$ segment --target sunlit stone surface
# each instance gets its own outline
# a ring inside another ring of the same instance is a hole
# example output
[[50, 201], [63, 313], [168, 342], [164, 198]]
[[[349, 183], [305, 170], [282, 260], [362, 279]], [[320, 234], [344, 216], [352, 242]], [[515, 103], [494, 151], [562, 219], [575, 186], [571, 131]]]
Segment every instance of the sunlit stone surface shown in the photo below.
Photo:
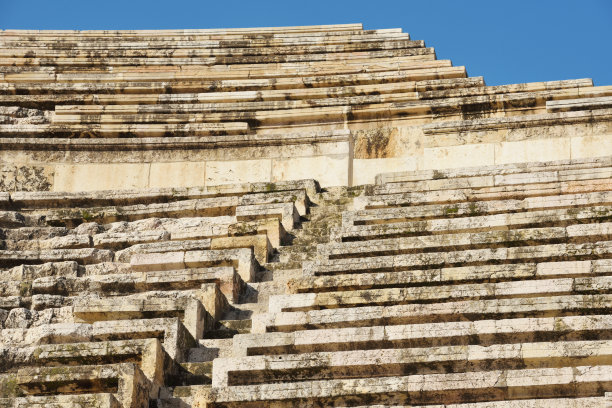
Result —
[[397, 29], [363, 30], [360, 24], [347, 25], [215, 30], [112, 31], [0, 31], [0, 408], [98, 407], [103, 408], [269, 407], [590, 408], [612, 406], [612, 90], [585, 79], [487, 87], [482, 77], [468, 77], [464, 68], [436, 58], [433, 49]]

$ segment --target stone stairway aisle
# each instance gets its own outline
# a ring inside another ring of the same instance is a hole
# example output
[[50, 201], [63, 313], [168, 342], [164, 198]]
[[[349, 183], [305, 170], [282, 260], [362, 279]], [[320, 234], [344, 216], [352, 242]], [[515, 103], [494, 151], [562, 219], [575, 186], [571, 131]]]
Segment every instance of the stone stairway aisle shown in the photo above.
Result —
[[311, 204], [308, 214], [302, 216], [300, 228], [293, 231], [289, 242], [285, 246], [281, 246], [270, 262], [262, 265], [262, 269], [258, 274], [256, 282], [249, 283], [245, 294], [223, 317], [217, 324], [217, 328], [205, 334], [205, 338], [199, 341], [198, 347], [190, 349], [186, 362], [182, 363], [177, 376], [171, 386], [162, 391], [160, 398], [152, 406], [159, 408], [176, 408], [193, 406], [210, 391], [214, 358], [232, 357], [232, 339], [235, 334], [251, 333], [251, 323], [254, 315], [267, 312], [269, 295], [286, 294], [287, 280], [302, 276], [302, 261], [315, 259], [317, 255], [317, 245], [329, 242], [332, 229], [341, 225], [343, 212], [352, 208], [354, 198], [363, 193], [364, 186], [357, 187], [331, 187], [323, 190], [310, 198]]

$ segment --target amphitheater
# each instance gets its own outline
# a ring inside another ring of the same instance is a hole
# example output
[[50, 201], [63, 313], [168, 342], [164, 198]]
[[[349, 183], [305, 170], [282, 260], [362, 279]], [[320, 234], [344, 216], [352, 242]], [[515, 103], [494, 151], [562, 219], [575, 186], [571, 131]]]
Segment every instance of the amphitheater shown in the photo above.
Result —
[[612, 86], [596, 86], [588, 79], [491, 86], [447, 60], [438, 60], [433, 49], [398, 29], [364, 30], [360, 24], [238, 29], [134, 31], [0, 31], [0, 407], [209, 408], [268, 407], [587, 408], [612, 407]]

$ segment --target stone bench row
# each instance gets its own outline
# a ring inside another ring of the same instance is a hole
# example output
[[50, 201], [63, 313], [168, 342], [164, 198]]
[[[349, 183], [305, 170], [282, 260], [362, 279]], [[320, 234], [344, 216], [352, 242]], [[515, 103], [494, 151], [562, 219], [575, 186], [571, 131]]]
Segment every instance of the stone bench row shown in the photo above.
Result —
[[112, 393], [97, 393], [95, 394], [66, 394], [47, 396], [30, 396], [15, 398], [0, 398], [0, 408], [64, 408], [68, 406], [94, 406], [100, 408], [123, 408]]
[[382, 188], [386, 186], [393, 188], [396, 183], [428, 181], [488, 176], [511, 176], [515, 174], [533, 173], [537, 174], [543, 172], [562, 172], [604, 168], [612, 166], [612, 158], [607, 156], [600, 157], [553, 161], [521, 163], [501, 164], [485, 166], [432, 170], [424, 170], [416, 171], [387, 173], [379, 174], [376, 178], [376, 187]]
[[[521, 172], [515, 171], [504, 174], [502, 165], [497, 169], [491, 168], [490, 174], [466, 175], [462, 177], [441, 177], [444, 173], [439, 174], [438, 178], [420, 181], [398, 181], [374, 187], [374, 194], [392, 194], [404, 192], [410, 192], [459, 189], [468, 188], [479, 189], [477, 188], [531, 184], [554, 183], [583, 180], [593, 180], [612, 177], [612, 166], [609, 157], [604, 157], [594, 165], [585, 163], [585, 166], [567, 166], [567, 168], [536, 168], [532, 171], [525, 170]], [[447, 174], [452, 174], [452, 171], [447, 171]]]
[[612, 367], [604, 365], [549, 368], [512, 369], [440, 374], [421, 374], [387, 377], [303, 381], [269, 384], [237, 386], [213, 389], [214, 401], [211, 407], [234, 406], [245, 406], [256, 401], [260, 404], [274, 401], [276, 407], [307, 407], [316, 403], [325, 406], [337, 405], [348, 399], [354, 404], [424, 404], [472, 402], [481, 400], [494, 401], [534, 398], [557, 397], [556, 391], [572, 397], [601, 397], [601, 388], [606, 389], [612, 378]]
[[73, 37], [69, 38], [45, 37], [27, 37], [4, 34], [0, 36], [0, 45], [6, 48], [17, 49], [21, 48], [34, 49], [70, 50], [145, 49], [160, 49], [171, 48], [175, 49], [188, 48], [265, 48], [289, 46], [306, 46], [313, 45], [322, 46], [365, 43], [385, 41], [405, 41], [410, 39], [409, 33], [391, 32], [366, 32], [331, 36], [327, 35], [314, 35], [284, 36], [272, 35], [267, 38], [259, 36], [232, 36], [221, 39], [203, 35], [173, 36], [143, 38], [128, 36], [114, 37]]
[[[409, 99], [414, 99], [414, 92], [379, 95], [368, 95], [333, 98], [285, 101], [189, 104], [122, 105], [58, 105], [53, 112], [47, 114], [50, 121], [54, 123], [135, 123], [158, 122], [170, 123], [193, 122], [212, 122], [233, 120], [282, 121], [310, 119], [315, 116], [337, 115], [344, 111], [328, 110], [321, 110], [326, 107], [368, 105], [385, 105], [391, 102]], [[288, 120], [284, 120], [280, 115], [286, 116]]]
[[219, 56], [257, 56], [280, 55], [296, 55], [369, 52], [373, 51], [414, 48], [422, 48], [426, 45], [423, 40], [414, 41], [403, 38], [395, 39], [375, 39], [365, 42], [356, 42], [348, 40], [343, 43], [327, 44], [295, 42], [288, 44], [270, 44], [260, 43], [260, 47], [249, 44], [239, 43], [235, 44], [217, 41], [191, 43], [187, 42], [158, 44], [154, 43], [143, 43], [139, 44], [121, 43], [108, 44], [102, 48], [100, 44], [96, 44], [96, 48], [81, 47], [81, 44], [62, 49], [55, 49], [52, 45], [41, 48], [11, 43], [8, 47], [0, 50], [0, 59], [9, 58], [14, 59], [29, 58], [34, 59], [38, 58], [45, 59], [54, 58], [58, 60], [72, 58], [110, 59], [125, 58], [199, 58]]
[[593, 276], [612, 274], [612, 260], [607, 259], [599, 260], [546, 262], [540, 262], [513, 264], [501, 264], [448, 267], [430, 269], [390, 272], [379, 272], [302, 277], [288, 280], [288, 293], [317, 293], [334, 291], [375, 289], [389, 287], [403, 287], [473, 282], [498, 282], [516, 280], [527, 280], [549, 278]]
[[364, 306], [311, 310], [258, 315], [253, 320], [252, 333], [279, 332], [292, 332], [298, 330], [332, 329], [354, 327], [412, 324], [427, 324], [445, 322], [509, 319], [514, 318], [589, 315], [605, 313], [612, 305], [612, 294], [590, 294], [578, 295], [563, 294], [554, 296], [540, 296], [477, 300], [462, 300], [439, 303], [421, 303], [375, 306]]
[[[20, 67], [0, 66], [0, 82], [88, 82], [161, 81], [196, 80], [206, 77], [210, 79], [250, 79], [297, 77], [327, 76], [332, 75], [385, 72], [392, 71], [404, 71], [416, 69], [432, 69], [452, 66], [451, 60], [439, 60], [428, 58], [424, 56], [408, 56], [395, 58], [381, 58], [374, 61], [368, 60], [350, 60], [340, 66], [336, 63], [330, 62], [276, 64], [242, 64], [238, 67], [234, 65], [197, 66], [179, 68], [174, 66], [160, 67], [107, 67], [101, 67], [93, 71], [84, 72], [80, 70], [62, 69], [58, 67], [46, 66]], [[558, 86], [570, 87], [568, 83], [562, 82]]]
[[[340, 143], [349, 141], [349, 135], [340, 129], [329, 132], [299, 132], [294, 128], [288, 128], [288, 133], [264, 134], [249, 134], [216, 136], [136, 137], [83, 138], [67, 137], [0, 137], [0, 146], [6, 150], [27, 150], [42, 151], [62, 149], [64, 151], [113, 151], [172, 150], [185, 150], [251, 148], [268, 148], [279, 146], [317, 145], [328, 143]], [[3, 202], [4, 194], [0, 192], [0, 206]], [[45, 184], [41, 179], [41, 185]], [[276, 183], [265, 183], [271, 185]]]
[[[199, 289], [193, 289], [150, 291], [118, 296], [100, 297], [98, 293], [87, 296], [37, 295], [32, 296], [31, 301], [33, 309], [57, 311], [62, 310], [63, 315], [50, 322], [71, 325], [77, 323], [91, 323], [105, 321], [164, 318], [175, 317], [179, 318], [192, 337], [196, 340], [200, 339], [206, 332], [215, 328], [215, 324], [230, 307], [227, 298], [220, 290], [217, 282], [211, 283], [201, 283]], [[28, 337], [27, 331], [42, 326], [44, 331], [45, 321], [32, 322], [33, 317], [28, 314], [26, 309], [26, 313], [13, 318], [23, 320], [20, 324], [7, 327], [3, 332], [3, 343], [10, 346], [15, 343], [19, 343]], [[77, 326], [68, 330], [78, 330]], [[31, 323], [38, 323], [37, 327]], [[10, 312], [7, 319], [11, 318]]]
[[272, 35], [276, 36], [309, 35], [346, 35], [346, 33], [366, 34], [382, 32], [402, 32], [399, 28], [393, 29], [364, 30], [362, 24], [357, 24], [318, 25], [306, 26], [263, 27], [247, 28], [229, 28], [193, 29], [137, 30], [39, 30], [17, 29], [7, 29], [0, 31], [1, 36], [17, 36], [31, 38], [59, 37], [63, 39], [73, 37], [83, 38], [98, 37], [122, 38], [124, 36], [142, 37], [146, 38], [155, 37], [200, 35], [205, 36], [217, 36], [221, 38], [234, 35], [245, 36], [267, 36]]
[[519, 298], [528, 298], [539, 295], [558, 296], [568, 293], [577, 294], [593, 294], [610, 292], [612, 288], [612, 277], [608, 276], [563, 278], [484, 283], [462, 283], [442, 285], [398, 287], [339, 291], [331, 292], [307, 293], [284, 295], [275, 295], [270, 298], [269, 313], [375, 306], [386, 306], [404, 304], [434, 303], [439, 304], [461, 300], [473, 300]]
[[[121, 407], [145, 408], [149, 406], [149, 394], [154, 388], [139, 367], [132, 363], [120, 363], [116, 364], [81, 366], [46, 367], [31, 367], [20, 369], [17, 375], [17, 382], [26, 394], [32, 395], [84, 393], [112, 393]], [[43, 401], [48, 398], [56, 401], [56, 395], [39, 399]]]
[[[81, 104], [87, 106], [97, 105], [101, 106], [112, 105], [148, 105], [218, 103], [242, 104], [247, 102], [300, 100], [307, 99], [311, 100], [326, 99], [332, 96], [338, 98], [345, 98], [357, 95], [369, 95], [403, 93], [407, 99], [411, 93], [427, 87], [437, 87], [441, 88], [459, 86], [474, 86], [483, 80], [479, 78], [459, 78], [387, 83], [365, 85], [355, 84], [333, 87], [324, 87], [250, 91], [213, 92], [199, 93], [175, 93], [181, 91], [173, 88], [173, 93], [168, 92], [168, 87], [159, 87], [151, 88], [152, 84], [131, 90], [141, 93], [115, 94], [116, 87], [102, 91], [112, 93], [84, 94], [75, 93], [69, 94], [54, 93], [52, 92], [33, 95], [0, 95], [0, 104], [4, 105], [42, 108], [53, 110], [56, 106]], [[197, 91], [203, 90], [195, 85]]]
[[399, 207], [433, 205], [448, 205], [452, 213], [454, 206], [459, 211], [459, 203], [466, 202], [520, 200], [532, 197], [534, 201], [546, 196], [555, 196], [577, 194], [588, 194], [598, 192], [606, 192], [610, 190], [609, 179], [602, 179], [526, 184], [519, 184], [496, 187], [473, 188], [467, 188], [452, 190], [425, 191], [425, 192], [385, 194], [357, 197], [355, 201], [355, 209], [373, 209]]
[[[97, 74], [119, 74], [124, 73], [130, 75], [136, 73], [153, 74], [157, 72], [181, 74], [198, 73], [204, 76], [210, 73], [215, 78], [218, 73], [225, 73], [231, 76], [231, 72], [235, 72], [238, 77], [249, 77], [250, 72], [256, 77], [285, 77], [289, 74], [302, 75], [312, 75], [367, 72], [375, 72], [417, 68], [424, 63], [426, 68], [430, 64], [436, 64], [436, 58], [435, 54], [386, 57], [373, 59], [363, 58], [346, 60], [340, 68], [336, 61], [313, 61], [281, 62], [230, 64], [177, 66], [116, 66], [99, 66], [87, 71], [95, 78]], [[81, 67], [59, 66], [18, 66], [2, 65], [0, 69], [1, 77], [16, 75], [18, 79], [22, 74], [27, 78], [30, 74], [43, 73], [85, 75]], [[443, 66], [453, 65], [447, 61]], [[363, 70], [357, 69], [363, 64]], [[437, 90], [432, 88], [428, 91]]]
[[535, 92], [553, 90], [567, 88], [579, 88], [586, 91], [593, 87], [593, 81], [589, 78], [566, 80], [552, 81], [547, 81], [527, 83], [503, 85], [491, 86], [480, 86], [467, 89], [431, 90], [425, 90], [419, 93], [419, 96], [424, 99], [451, 98], [503, 94], [508, 94], [520, 92]]
[[[466, 99], [449, 99], [435, 102], [411, 101], [414, 97], [413, 93], [402, 94], [395, 93], [390, 95], [365, 97], [331, 98], [320, 100], [309, 101], [310, 107], [301, 107], [297, 102], [283, 106], [252, 106], [253, 109], [242, 109], [241, 105], [236, 105], [233, 110], [224, 110], [212, 105], [207, 113], [202, 113], [193, 108], [170, 109], [165, 106], [156, 105], [158, 111], [148, 112], [127, 108], [139, 113], [122, 112], [115, 108], [109, 112], [90, 112], [87, 107], [83, 109], [68, 110], [71, 106], [49, 113], [49, 120], [55, 124], [102, 124], [119, 123], [123, 124], [134, 123], [186, 123], [248, 121], [257, 123], [258, 128], [285, 123], [289, 124], [312, 121], [318, 119], [322, 121], [339, 120], [346, 116], [346, 109], [350, 106], [350, 113], [355, 119], [366, 118], [385, 111], [390, 116], [405, 115], [426, 116], [434, 115], [437, 120], [443, 120], [445, 116], [454, 116], [463, 112], [466, 107], [477, 106], [490, 112], [508, 112], [513, 109], [506, 100], [511, 98], [515, 102], [520, 100], [533, 99], [533, 95], [523, 94], [516, 94], [509, 98], [504, 97], [502, 101], [492, 101], [488, 96], [486, 101], [472, 98]], [[541, 96], [540, 106], [549, 98], [570, 98], [576, 96], [578, 91], [553, 91]], [[488, 103], [487, 109], [482, 107]], [[534, 111], [539, 107], [533, 106]]]
[[287, 241], [287, 233], [278, 219], [272, 217], [251, 221], [237, 221], [235, 216], [215, 217], [161, 218], [150, 218], [132, 222], [119, 222], [103, 225], [92, 222], [81, 224], [73, 230], [63, 227], [13, 225], [0, 229], [0, 243], [4, 249], [11, 250], [70, 249], [89, 247], [118, 250], [133, 246], [152, 243], [156, 241], [165, 241], [170, 245], [169, 241], [214, 239], [214, 242], [208, 242], [207, 247], [220, 247], [234, 243], [238, 245], [249, 242], [247, 236], [254, 236], [255, 253], [258, 258], [265, 255], [268, 244], [264, 241], [259, 246], [259, 239], [266, 236], [272, 248], [276, 248]]
[[[136, 204], [134, 205], [76, 208], [71, 210], [68, 209], [36, 210], [37, 214], [44, 215], [48, 225], [63, 225], [76, 226], [84, 222], [93, 221], [104, 223], [123, 221], [132, 221], [150, 218], [203, 217], [236, 217], [237, 221], [252, 221], [262, 219], [278, 218], [286, 232], [292, 231], [299, 222], [300, 214], [293, 202], [283, 202], [277, 198], [272, 198], [269, 203], [238, 205], [239, 198], [235, 197], [218, 197], [176, 201], [168, 203]], [[275, 199], [282, 202], [274, 202]]]
[[[326, 244], [318, 244], [317, 251], [320, 259], [328, 261], [336, 259], [358, 258], [362, 259], [371, 256], [409, 254], [448, 250], [455, 251], [482, 248], [494, 248], [506, 246], [513, 247], [524, 247], [541, 244], [563, 242], [571, 242], [575, 243], [600, 241], [612, 239], [612, 223], [583, 223], [566, 226], [512, 229], [508, 230], [498, 230], [486, 228], [477, 232], [466, 232], [383, 239], [369, 239], [366, 246], [362, 241], [352, 242], [341, 242]], [[547, 220], [542, 220], [548, 225]]]
[[131, 268], [135, 271], [166, 271], [178, 269], [219, 266], [233, 266], [241, 277], [246, 282], [252, 282], [256, 272], [259, 268], [259, 264], [254, 257], [252, 248], [236, 248], [234, 249], [194, 251], [179, 251], [148, 253], [138, 253], [131, 256], [130, 262]]
[[[25, 366], [38, 366], [49, 367], [49, 371], [55, 371], [59, 372], [64, 370], [67, 374], [72, 370], [83, 370], [73, 366], [79, 366], [93, 364], [101, 365], [110, 363], [138, 361], [138, 366], [151, 385], [150, 396], [155, 399], [166, 378], [177, 371], [174, 363], [165, 352], [158, 338], [143, 339], [57, 344], [53, 344], [18, 348], [10, 350], [19, 356], [19, 365], [20, 369], [17, 374], [17, 378], [24, 382], [17, 381], [20, 386], [22, 383], [32, 385], [32, 372], [41, 373], [35, 368], [25, 368]], [[93, 382], [100, 378], [92, 377]]]
[[[135, 271], [185, 269], [183, 268], [217, 266], [221, 264], [225, 266], [234, 266], [244, 281], [251, 282], [259, 264], [254, 256], [252, 245], [245, 247], [231, 247], [224, 249], [206, 249], [208, 242], [189, 246], [188, 244], [181, 246], [166, 246], [165, 253], [161, 246], [150, 249], [158, 252], [147, 252], [147, 248], [139, 251], [129, 251], [119, 255], [123, 261], [130, 263]], [[9, 267], [24, 264], [38, 264], [50, 262], [56, 263], [68, 261], [73, 261], [83, 265], [89, 265], [111, 262], [116, 258], [114, 251], [92, 248], [82, 248], [78, 249], [62, 249], [31, 251], [16, 251], [0, 250], [0, 266]], [[10, 296], [0, 300], [0, 304], [8, 304], [18, 300]], [[196, 251], [192, 248], [202, 248]], [[21, 273], [17, 269], [15, 273]]]
[[168, 84], [141, 80], [120, 82], [0, 82], [0, 93], [5, 95], [9, 94], [26, 94], [30, 96], [38, 94], [101, 93], [120, 93], [124, 94], [147, 93], [177, 93], [225, 91], [272, 90], [280, 90], [348, 86], [375, 84], [424, 81], [431, 80], [466, 78], [465, 67], [436, 67], [432, 68], [388, 71], [364, 73], [310, 76], [280, 78], [209, 80], [184, 80], [172, 81]]
[[283, 383], [290, 381], [297, 381], [368, 377], [368, 378], [401, 376], [409, 366], [412, 374], [443, 374], [449, 372], [469, 372], [476, 375], [486, 371], [521, 367], [519, 368], [569, 367], [587, 365], [596, 367], [612, 355], [612, 340], [578, 341], [545, 342], [481, 345], [460, 345], [414, 348], [403, 348], [322, 352], [310, 352], [293, 355], [250, 356], [237, 358], [224, 358], [216, 360], [213, 369], [212, 387], [217, 388], [255, 384]]
[[[390, 99], [404, 98], [400, 93], [385, 97], [380, 96], [368, 101], [363, 98], [341, 99], [333, 99], [322, 102], [320, 107], [273, 110], [220, 112], [207, 114], [189, 113], [109, 114], [61, 114], [51, 113], [48, 118], [41, 119], [42, 123], [51, 120], [51, 123], [31, 124], [21, 123], [19, 118], [8, 120], [17, 124], [0, 125], [0, 136], [19, 136], [24, 134], [36, 137], [64, 136], [131, 137], [137, 136], [146, 137], [177, 136], [224, 135], [247, 133], [250, 125], [259, 129], [276, 127], [282, 124], [294, 125], [308, 124], [314, 121], [342, 123], [348, 115], [355, 119], [371, 120], [381, 114], [400, 116], [408, 114], [430, 116], [436, 114], [436, 109], [444, 109], [444, 115], [452, 116], [461, 113], [464, 106], [475, 105], [481, 106], [482, 102], [473, 100], [461, 101], [443, 101], [433, 106], [429, 103], [415, 102], [385, 102]], [[548, 114], [555, 116], [541, 122], [541, 115], [523, 115], [516, 123], [530, 123], [534, 126], [541, 126], [552, 123], [552, 119], [572, 124], [584, 123], [592, 120], [594, 116], [605, 120], [611, 116], [608, 108], [596, 111], [574, 112]], [[491, 136], [493, 141], [499, 142], [508, 141], [506, 134], [496, 134]], [[456, 134], [447, 140], [440, 145], [453, 145]], [[495, 110], [508, 111], [503, 104], [490, 109]], [[437, 115], [439, 120], [443, 120], [444, 116]], [[513, 136], [510, 141], [515, 139], [523, 136]], [[514, 98], [523, 98], [516, 94]]]
[[[612, 247], [612, 241], [599, 241], [583, 243], [566, 243], [511, 247], [499, 247], [479, 249], [469, 249], [454, 251], [413, 253], [397, 255], [387, 255], [358, 258], [345, 258], [304, 262], [303, 267], [305, 276], [333, 275], [338, 274], [353, 274], [377, 272], [394, 272], [415, 269], [427, 269], [444, 267], [465, 266], [484, 264], [515, 263], [570, 260], [580, 260], [589, 257], [608, 257]], [[606, 239], [607, 235], [600, 238]]]
[[[120, 205], [162, 203], [177, 200], [224, 197], [232, 203], [237, 200], [235, 205], [243, 205], [260, 204], [275, 200], [287, 202], [293, 201], [296, 208], [300, 214], [306, 214], [309, 203], [308, 195], [315, 195], [319, 190], [318, 182], [309, 178], [308, 180], [293, 180], [270, 183], [263, 182], [204, 186], [200, 187], [187, 187], [144, 189], [108, 190], [85, 192], [48, 192], [44, 191], [28, 192], [7, 192], [6, 200], [10, 201], [11, 205], [21, 210], [43, 210], [57, 208], [91, 207], [105, 205]], [[335, 131], [334, 134], [343, 135], [348, 135], [348, 131]], [[330, 132], [319, 132], [314, 135], [323, 137]]]
[[312, 330], [304, 329], [291, 332], [278, 332], [239, 334], [234, 337], [233, 346], [233, 357], [237, 359], [243, 357], [259, 355], [273, 357], [277, 355], [287, 355], [317, 352], [403, 348], [413, 347], [454, 346], [476, 344], [484, 346], [494, 344], [511, 344], [526, 342], [572, 340], [595, 338], [607, 339], [612, 331], [612, 321], [609, 315], [591, 315], [585, 316], [531, 317], [508, 319], [440, 322], [338, 328]]
[[138, 66], [142, 65], [157, 66], [201, 65], [205, 66], [216, 65], [238, 65], [248, 63], [252, 64], [259, 63], [280, 63], [314, 61], [338, 61], [354, 59], [362, 59], [366, 57], [371, 59], [407, 56], [435, 55], [434, 48], [399, 48], [379, 51], [361, 51], [321, 54], [301, 54], [246, 56], [231, 56], [166, 58], [144, 57], [122, 58], [121, 57], [109, 58], [66, 57], [62, 58], [16, 58], [4, 57], [0, 58], [0, 65], [11, 66], [51, 66], [74, 67], [119, 66]]
[[[490, 131], [503, 129], [506, 133], [515, 128], [538, 127], [546, 127], [564, 125], [579, 123], [605, 121], [611, 117], [612, 113], [612, 109], [597, 109], [595, 110], [590, 110], [570, 112], [561, 112], [527, 115], [508, 117], [498, 117], [458, 121], [452, 121], [427, 124], [423, 126], [423, 131], [426, 135], [430, 136], [442, 134], [457, 134], [470, 133], [475, 134], [481, 131]], [[612, 90], [610, 89], [598, 89], [597, 93], [609, 94]], [[469, 138], [463, 143], [473, 143], [473, 139]]]
[[[516, 239], [520, 239], [520, 229], [526, 227], [565, 226], [578, 223], [586, 223], [599, 220], [599, 222], [607, 220], [612, 213], [612, 205], [595, 205], [591, 207], [564, 208], [537, 210], [522, 212], [500, 213], [488, 215], [479, 215], [475, 211], [465, 215], [449, 218], [418, 219], [411, 221], [400, 221], [391, 223], [343, 226], [338, 229], [332, 229], [332, 240], [336, 242], [360, 241], [387, 238], [473, 232], [485, 232], [492, 229], [503, 230], [516, 230]], [[431, 238], [442, 240], [445, 238]]]
[[575, 99], [560, 101], [547, 101], [546, 106], [548, 112], [561, 112], [581, 110], [604, 109], [608, 109], [612, 108], [612, 96], [601, 96], [603, 97], [598, 97], [579, 99]]
[[161, 290], [198, 289], [203, 283], [216, 283], [223, 294], [232, 302], [238, 302], [239, 298], [245, 287], [242, 280], [232, 267], [224, 267], [195, 268], [170, 271], [159, 271], [83, 276], [63, 276], [41, 277], [33, 280], [31, 289], [33, 294], [47, 294], [67, 296], [76, 296], [80, 293], [88, 293], [112, 296], [124, 294]]
[[121, 296], [97, 297], [92, 296], [86, 297], [78, 296], [72, 299], [65, 296], [63, 300], [73, 304], [74, 322], [90, 323], [102, 321], [124, 320], [179, 317], [187, 330], [195, 340], [201, 339], [205, 332], [214, 329], [215, 324], [230, 307], [227, 299], [221, 292], [217, 283], [203, 283], [199, 289], [153, 291]]
[[[526, 399], [499, 401], [475, 402], [467, 403], [436, 405], [421, 405], [417, 406], [413, 405], [395, 405], [394, 408], [599, 408], [610, 404], [612, 400], [612, 393], [607, 392], [604, 396], [577, 398], [548, 398], [542, 399], [538, 398], [534, 399]], [[369, 405], [370, 408], [383, 408], [383, 405], [377, 406], [373, 406]], [[366, 408], [366, 406], [360, 406], [355, 408]]]
[[72, 138], [87, 137], [110, 137], [114, 138], [121, 137], [168, 137], [220, 135], [228, 135], [244, 133], [248, 133], [250, 125], [246, 122], [227, 122], [221, 123], [147, 124], [99, 124], [77, 125], [48, 124], [32, 125], [26, 124], [10, 125], [0, 125], [0, 138], [7, 137], [24, 137], [39, 138], [64, 136]]
[[557, 208], [565, 208], [572, 205], [586, 207], [592, 205], [612, 205], [612, 192], [606, 191], [599, 192], [531, 197], [519, 199], [461, 202], [453, 204], [427, 204], [404, 207], [375, 208], [352, 211], [345, 211], [342, 215], [342, 224], [347, 226], [381, 224], [400, 222], [411, 220], [448, 217], [449, 218], [515, 212], [524, 212]]
[[[358, 105], [383, 104], [393, 102], [404, 102], [396, 107], [407, 112], [411, 109], [417, 112], [431, 111], [434, 107], [443, 107], [468, 106], [472, 104], [479, 104], [483, 102], [472, 98], [466, 99], [460, 98], [429, 102], [417, 101], [416, 93], [412, 92], [412, 86], [408, 83], [391, 83], [378, 85], [378, 95], [362, 95], [375, 88], [371, 85], [365, 85], [358, 88], [347, 87], [336, 96], [327, 93], [326, 98], [303, 100], [281, 100], [247, 101], [203, 103], [159, 103], [152, 105], [127, 104], [115, 105], [59, 105], [55, 107], [55, 114], [50, 118], [56, 122], [68, 119], [63, 116], [74, 117], [81, 115], [153, 115], [196, 113], [200, 112], [215, 113], [234, 111], [259, 111], [263, 114], [267, 111], [343, 105]], [[561, 90], [559, 91], [548, 91], [547, 97], [556, 97], [563, 98], [577, 96], [578, 90]], [[533, 97], [526, 94], [513, 94], [514, 98]], [[355, 97], [349, 93], [352, 89], [361, 95]], [[91, 120], [99, 118], [92, 116]], [[209, 93], [204, 97], [211, 97]], [[411, 100], [415, 102], [405, 103]]]
[[0, 346], [6, 351], [6, 359], [2, 362], [9, 367], [26, 363], [29, 357], [33, 347], [50, 344], [63, 345], [66, 349], [70, 349], [70, 344], [76, 343], [142, 339], [159, 339], [165, 351], [169, 357], [177, 362], [181, 362], [186, 359], [188, 350], [196, 344], [195, 340], [182, 322], [182, 317], [173, 317], [153, 318], [149, 317], [144, 319], [118, 320], [101, 320], [90, 323], [63, 322], [57, 323], [47, 323], [27, 328], [6, 328], [1, 330], [2, 340]]

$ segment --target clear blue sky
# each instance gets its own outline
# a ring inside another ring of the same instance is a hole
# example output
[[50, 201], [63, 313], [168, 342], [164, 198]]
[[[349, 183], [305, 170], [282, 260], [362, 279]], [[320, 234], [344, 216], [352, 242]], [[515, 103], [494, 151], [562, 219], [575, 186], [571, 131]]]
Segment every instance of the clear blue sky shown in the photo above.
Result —
[[384, 0], [286, 0], [282, 1], [192, 0], [148, 0], [0, 0], [0, 28], [35, 29], [149, 29], [245, 27], [353, 23], [362, 22], [366, 29], [402, 27], [414, 39], [424, 39], [427, 45], [435, 48], [439, 59], [451, 59], [456, 66], [465, 65], [471, 76], [484, 76], [488, 85], [592, 77], [596, 85], [612, 85], [612, 0], [505, 0], [417, 0], [392, 1]]

